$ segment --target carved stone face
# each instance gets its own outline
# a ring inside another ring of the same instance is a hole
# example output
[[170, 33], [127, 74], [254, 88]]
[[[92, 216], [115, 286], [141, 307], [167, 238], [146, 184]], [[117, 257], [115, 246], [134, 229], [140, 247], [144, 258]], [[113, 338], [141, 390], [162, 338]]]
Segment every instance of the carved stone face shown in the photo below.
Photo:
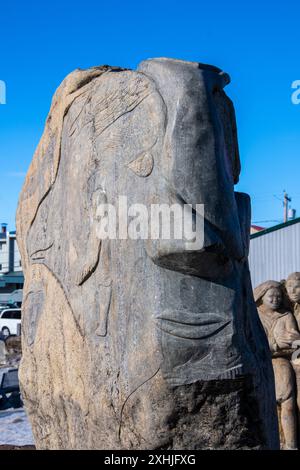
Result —
[[[113, 344], [121, 330], [133, 328], [128, 335], [130, 361], [134, 365], [130, 380], [136, 381], [135, 359], [142, 349], [146, 351], [144, 334], [148, 331], [161, 334], [167, 349], [172, 371], [182, 365], [182, 376], [186, 377], [186, 364], [191, 356], [201, 362], [203, 357], [215, 356], [212, 345], [221, 335], [232, 335], [233, 310], [240, 310], [241, 297], [234, 295], [240, 281], [234, 265], [247, 259], [250, 213], [248, 196], [235, 193], [234, 186], [239, 176], [240, 166], [233, 105], [223, 90], [230, 78], [219, 69], [196, 63], [160, 59], [142, 62], [137, 71], [110, 72], [92, 81], [67, 110], [61, 125], [61, 139], [48, 139], [44, 158], [40, 158], [34, 175], [35, 185], [31, 182], [29, 188], [43, 184], [45, 170], [41, 163], [48, 160], [51, 168], [55, 147], [60, 148], [56, 176], [48, 192], [40, 198], [32, 216], [32, 221], [24, 239], [32, 271], [38, 270], [46, 279], [41, 282], [39, 276], [27, 274], [30, 295], [25, 303], [26, 318], [42, 318], [49, 276], [60, 285], [80, 332], [96, 342], [105, 338]], [[97, 208], [102, 204], [118, 205], [120, 196], [127, 196], [128, 204], [143, 203], [149, 208], [151, 204], [205, 205], [203, 246], [197, 251], [188, 250], [184, 240], [133, 241], [127, 240], [101, 240], [98, 236]], [[222, 300], [221, 305], [212, 290], [206, 296], [207, 284], [199, 284], [199, 278], [214, 282], [226, 279], [226, 284], [215, 286]], [[34, 344], [35, 331], [29, 322], [27, 337], [30, 345]], [[227, 362], [221, 369], [233, 368], [232, 352]], [[190, 344], [189, 324], [193, 325], [193, 334], [198, 337]], [[147, 312], [142, 314], [138, 304], [147, 306]], [[237, 353], [234, 366], [240, 368], [240, 359]], [[181, 357], [178, 353], [178, 341], [182, 342]], [[172, 334], [174, 322], [177, 326], [176, 335]], [[188, 282], [185, 275], [195, 275]], [[128, 296], [128, 284], [132, 292]]]
[[246, 214], [249, 206], [249, 200], [234, 191], [234, 184], [238, 182], [240, 167], [235, 118], [233, 105], [222, 89], [230, 82], [229, 76], [217, 68], [196, 63], [159, 59], [142, 62], [139, 68], [145, 75], [152, 78], [166, 106], [167, 116], [165, 134], [160, 156], [160, 171], [168, 186], [165, 196], [165, 201], [171, 198], [173, 202], [189, 204], [203, 204], [205, 208], [204, 244], [198, 253], [188, 253], [183, 244], [167, 243], [154, 247], [148, 245], [148, 253], [158, 265], [213, 280], [228, 275], [232, 268], [232, 261], [244, 259], [247, 251], [245, 239], [242, 235], [240, 213]]
[[286, 284], [286, 289], [288, 293], [288, 295], [290, 299], [293, 303], [300, 303], [300, 280], [288, 280]]
[[274, 311], [280, 308], [282, 301], [282, 294], [280, 290], [275, 288], [270, 288], [266, 293], [263, 298], [263, 304], [269, 309]]
[[[253, 381], [263, 368], [263, 378], [268, 374], [267, 347], [252, 298], [247, 260], [250, 220], [249, 197], [234, 191], [240, 169], [233, 106], [222, 89], [230, 79], [221, 70], [201, 64], [174, 60], [159, 59], [143, 62], [137, 71], [97, 69], [85, 72], [77, 71], [65, 80], [55, 96], [44, 134], [32, 164], [20, 199], [17, 230], [26, 278], [23, 312], [23, 359], [20, 376], [38, 444], [42, 448], [167, 448], [171, 445], [186, 448], [195, 429], [199, 429], [199, 400], [197, 395], [190, 401], [187, 389], [193, 395], [195, 383], [250, 375]], [[203, 246], [194, 251], [187, 249], [185, 240], [131, 240], [125, 237], [109, 240], [99, 237], [98, 207], [102, 204], [118, 205], [120, 196], [127, 196], [128, 207], [134, 204], [175, 204], [205, 205]], [[180, 410], [187, 410], [188, 419], [182, 423]], [[259, 404], [268, 387], [263, 387], [257, 399]], [[184, 435], [188, 443], [183, 445], [177, 435]], [[275, 308], [280, 299], [267, 301]], [[258, 376], [256, 394], [262, 380]]]
[[[201, 251], [189, 253], [184, 242], [170, 241], [147, 244], [149, 257], [159, 266], [213, 280], [228, 276], [232, 270], [233, 262], [244, 258], [247, 250], [241, 227], [240, 213], [247, 213], [249, 199], [233, 191], [239, 175], [239, 161], [234, 112], [231, 102], [222, 89], [229, 81], [229, 77], [217, 68], [178, 61], [153, 60], [142, 63], [137, 72], [126, 71], [109, 74], [94, 80], [93, 88], [75, 100], [64, 119], [59, 164], [55, 182], [47, 196], [41, 200], [32, 224], [26, 236], [26, 248], [32, 265], [44, 264], [60, 283], [79, 323], [89, 334], [97, 330], [101, 335], [106, 333], [106, 320], [100, 321], [102, 306], [110, 304], [113, 276], [111, 266], [115, 264], [110, 242], [104, 244], [97, 236], [97, 208], [104, 203], [118, 204], [118, 197], [126, 195], [129, 203], [143, 203], [148, 206], [153, 203], [205, 204], [204, 242]], [[52, 143], [48, 148], [49, 160], [54, 152]], [[37, 180], [41, 182], [44, 170], [42, 166]], [[132, 258], [138, 256], [132, 251]]]

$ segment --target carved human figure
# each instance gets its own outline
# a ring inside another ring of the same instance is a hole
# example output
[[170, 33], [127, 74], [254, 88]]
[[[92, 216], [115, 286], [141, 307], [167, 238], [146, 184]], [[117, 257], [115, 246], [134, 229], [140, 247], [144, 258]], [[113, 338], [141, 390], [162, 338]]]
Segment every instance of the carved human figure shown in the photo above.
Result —
[[300, 335], [294, 315], [284, 308], [284, 291], [281, 283], [274, 281], [267, 281], [256, 288], [254, 294], [259, 314], [261, 320], [268, 338], [270, 350], [272, 354], [272, 361], [275, 378], [276, 397], [278, 405], [280, 406], [279, 417], [284, 439], [284, 445], [286, 449], [296, 449], [298, 444], [297, 435], [297, 387], [295, 381], [296, 366], [291, 360], [291, 356], [294, 350], [293, 343], [300, 340]]
[[300, 272], [297, 272], [290, 274], [287, 279], [285, 284], [287, 295], [288, 293], [289, 300], [295, 316], [298, 326], [299, 330], [300, 328]]
[[[267, 341], [259, 320], [252, 293], [248, 264], [251, 210], [249, 197], [233, 190], [239, 178], [240, 165], [234, 107], [222, 88], [229, 83], [229, 76], [214, 66], [169, 59], [154, 59], [142, 62], [136, 71], [107, 67], [76, 71], [66, 78], [55, 94], [44, 133], [27, 176], [20, 199], [17, 220], [17, 233], [26, 278], [23, 314], [23, 359], [20, 376], [24, 397], [38, 448], [172, 449], [203, 448], [276, 448], [279, 444], [273, 376]], [[203, 244], [196, 249], [190, 249], [185, 239], [130, 239], [123, 236], [109, 241], [99, 237], [99, 206], [105, 202], [117, 207], [122, 196], [127, 196], [128, 206], [142, 204], [150, 209], [153, 204], [205, 205]]]
[[[297, 322], [299, 331], [300, 331], [300, 272], [295, 272], [289, 275], [285, 283], [285, 288], [288, 299], [288, 303], [287, 304], [293, 313]], [[293, 365], [296, 374], [297, 390], [298, 419], [298, 426], [299, 434], [298, 438], [300, 442], [300, 439], [300, 358], [296, 358]], [[300, 445], [299, 441], [297, 445]]]

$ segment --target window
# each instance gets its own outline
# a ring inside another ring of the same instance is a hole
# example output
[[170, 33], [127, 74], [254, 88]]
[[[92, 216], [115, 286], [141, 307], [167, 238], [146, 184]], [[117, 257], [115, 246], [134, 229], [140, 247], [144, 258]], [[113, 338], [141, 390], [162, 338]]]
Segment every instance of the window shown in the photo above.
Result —
[[11, 318], [14, 319], [20, 320], [21, 318], [21, 311], [15, 310], [17, 311], [12, 311], [11, 314]]
[[21, 311], [19, 310], [7, 310], [2, 314], [1, 319], [11, 319], [20, 320], [21, 318]]
[[6, 312], [5, 310], [1, 317], [3, 319], [10, 319], [12, 318], [11, 314], [12, 316], [12, 312], [8, 310]]

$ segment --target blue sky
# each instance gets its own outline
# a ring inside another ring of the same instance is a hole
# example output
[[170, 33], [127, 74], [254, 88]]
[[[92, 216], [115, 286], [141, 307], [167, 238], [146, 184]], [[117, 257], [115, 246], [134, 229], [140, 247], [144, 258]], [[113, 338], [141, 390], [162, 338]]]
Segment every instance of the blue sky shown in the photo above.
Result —
[[[0, 105], [0, 222], [7, 222], [13, 229], [16, 205], [23, 179], [42, 131], [53, 93], [66, 74], [76, 68], [104, 64], [135, 68], [140, 61], [147, 58], [165, 56], [204, 62], [219, 66], [231, 75], [232, 82], [226, 90], [234, 101], [237, 115], [240, 149], [243, 170], [238, 190], [247, 192], [252, 196], [254, 222], [280, 220], [283, 216], [281, 198], [285, 188], [293, 198], [292, 205], [300, 212], [300, 105], [296, 106], [291, 103], [291, 82], [300, 79], [300, 2], [288, 0], [284, 2], [259, 1], [245, 2], [229, 0], [139, 1], [134, 0], [120, 1], [87, 0], [80, 2], [65, 0], [46, 2], [16, 0], [0, 6], [0, 36], [1, 44], [0, 79], [7, 83], [7, 105]], [[276, 222], [260, 223], [268, 227]]]

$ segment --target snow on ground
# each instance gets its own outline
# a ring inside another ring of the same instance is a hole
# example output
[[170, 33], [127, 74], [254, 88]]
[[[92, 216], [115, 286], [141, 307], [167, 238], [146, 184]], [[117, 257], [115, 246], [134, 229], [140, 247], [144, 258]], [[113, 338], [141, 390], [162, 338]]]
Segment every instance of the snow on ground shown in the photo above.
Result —
[[29, 445], [33, 445], [34, 443], [30, 425], [26, 414], [24, 408], [20, 408], [18, 409], [12, 409], [4, 410], [0, 411], [0, 445], [6, 444], [7, 445], [14, 445], [18, 446]]

